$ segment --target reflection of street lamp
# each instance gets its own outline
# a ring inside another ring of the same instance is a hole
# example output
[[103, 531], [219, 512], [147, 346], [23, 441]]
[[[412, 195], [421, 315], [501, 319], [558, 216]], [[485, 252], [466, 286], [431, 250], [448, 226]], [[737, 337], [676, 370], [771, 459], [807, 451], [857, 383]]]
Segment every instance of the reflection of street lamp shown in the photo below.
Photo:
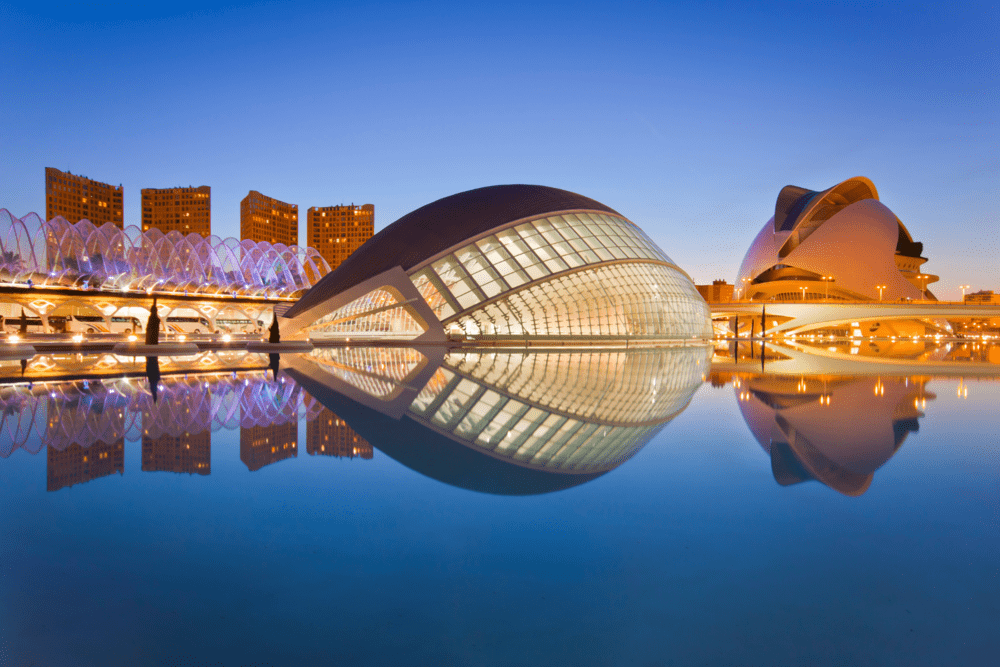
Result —
[[834, 280], [834, 276], [822, 276], [820, 279], [824, 281], [825, 289], [825, 295], [824, 299], [828, 301], [828, 290], [829, 282]]
[[962, 299], [964, 303], [965, 291], [970, 288], [970, 286], [968, 285], [963, 285], [959, 286], [962, 291]]
[[877, 285], [876, 288], [879, 292], [879, 300], [881, 303], [882, 299], [883, 291], [887, 287], [885, 285]]
[[802, 292], [802, 301], [806, 300], [805, 299], [805, 293], [808, 289], [808, 287], [801, 287], [797, 289], [800, 289]]

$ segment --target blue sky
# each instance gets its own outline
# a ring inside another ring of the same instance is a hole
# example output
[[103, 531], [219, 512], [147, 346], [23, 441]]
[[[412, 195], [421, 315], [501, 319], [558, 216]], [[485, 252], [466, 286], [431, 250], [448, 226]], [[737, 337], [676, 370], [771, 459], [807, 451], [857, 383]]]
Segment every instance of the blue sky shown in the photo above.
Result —
[[1000, 291], [998, 231], [1000, 10], [990, 5], [844, 2], [652, 3], [235, 3], [9, 2], [0, 2], [6, 45], [0, 56], [3, 103], [0, 122], [0, 206], [19, 216], [44, 209], [44, 168], [48, 165], [125, 187], [125, 222], [138, 223], [140, 188], [212, 185], [213, 232], [238, 236], [240, 201], [251, 188], [300, 206], [374, 203], [378, 230], [414, 208], [455, 192], [498, 183], [537, 183], [577, 191], [608, 204], [642, 226], [699, 283], [722, 277], [731, 281], [752, 238], [772, 213], [777, 192], [788, 183], [821, 190], [851, 176], [866, 175], [927, 251], [926, 269], [943, 277], [935, 290], [943, 298], [958, 298], [960, 283]]

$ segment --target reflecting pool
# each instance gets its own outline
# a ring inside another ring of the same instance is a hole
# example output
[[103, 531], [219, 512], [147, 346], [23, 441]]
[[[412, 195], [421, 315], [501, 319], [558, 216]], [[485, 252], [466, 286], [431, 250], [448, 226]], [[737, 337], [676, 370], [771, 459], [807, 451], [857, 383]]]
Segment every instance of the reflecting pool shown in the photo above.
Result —
[[352, 664], [809, 665], [990, 665], [1000, 653], [1000, 580], [998, 576], [1000, 465], [996, 410], [1000, 393], [995, 347], [930, 342], [879, 351], [807, 342], [617, 349], [319, 348], [309, 355], [262, 355], [228, 352], [152, 361], [106, 356], [51, 355], [0, 367], [0, 665]]

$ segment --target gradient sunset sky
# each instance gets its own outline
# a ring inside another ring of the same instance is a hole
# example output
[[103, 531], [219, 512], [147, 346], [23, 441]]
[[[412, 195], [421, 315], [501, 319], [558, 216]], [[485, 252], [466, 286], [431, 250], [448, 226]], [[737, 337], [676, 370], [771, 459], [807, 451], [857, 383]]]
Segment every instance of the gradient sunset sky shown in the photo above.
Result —
[[376, 206], [376, 232], [414, 208], [456, 192], [497, 183], [535, 183], [577, 191], [613, 207], [643, 227], [697, 283], [734, 278], [743, 254], [773, 210], [778, 191], [788, 183], [821, 190], [857, 174], [872, 178], [885, 202], [925, 246], [926, 270], [943, 278], [931, 288], [942, 298], [960, 298], [959, 284], [1000, 291], [1000, 227], [997, 212], [1000, 183], [1000, 11], [996, 4], [883, 2], [611, 3], [222, 3], [179, 1], [161, 5], [112, 2], [0, 2], [5, 45], [0, 60], [3, 99], [0, 123], [0, 206], [17, 216], [44, 211], [44, 167], [54, 167], [125, 187], [125, 224], [140, 223], [140, 188], [211, 185], [213, 233], [239, 236], [239, 202], [251, 188], [301, 207], [300, 239], [304, 241], [306, 207], [368, 202]]

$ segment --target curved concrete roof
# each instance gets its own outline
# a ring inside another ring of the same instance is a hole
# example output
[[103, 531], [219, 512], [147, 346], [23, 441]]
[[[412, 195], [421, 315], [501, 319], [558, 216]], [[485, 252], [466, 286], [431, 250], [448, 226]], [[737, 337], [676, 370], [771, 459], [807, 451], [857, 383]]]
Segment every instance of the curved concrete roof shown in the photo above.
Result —
[[621, 215], [604, 204], [575, 193], [555, 188], [533, 185], [498, 185], [471, 190], [440, 199], [413, 211], [388, 226], [365, 243], [335, 270], [325, 276], [284, 315], [291, 318], [365, 280], [397, 266], [407, 271], [424, 261], [464, 241], [516, 220], [564, 211], [587, 210]]
[[814, 191], [791, 185], [782, 189], [776, 202], [774, 221], [775, 232], [790, 231], [812, 215], [825, 204], [836, 204], [843, 206], [866, 199], [879, 199], [877, 190], [871, 180], [862, 176], [850, 178], [824, 191]]

